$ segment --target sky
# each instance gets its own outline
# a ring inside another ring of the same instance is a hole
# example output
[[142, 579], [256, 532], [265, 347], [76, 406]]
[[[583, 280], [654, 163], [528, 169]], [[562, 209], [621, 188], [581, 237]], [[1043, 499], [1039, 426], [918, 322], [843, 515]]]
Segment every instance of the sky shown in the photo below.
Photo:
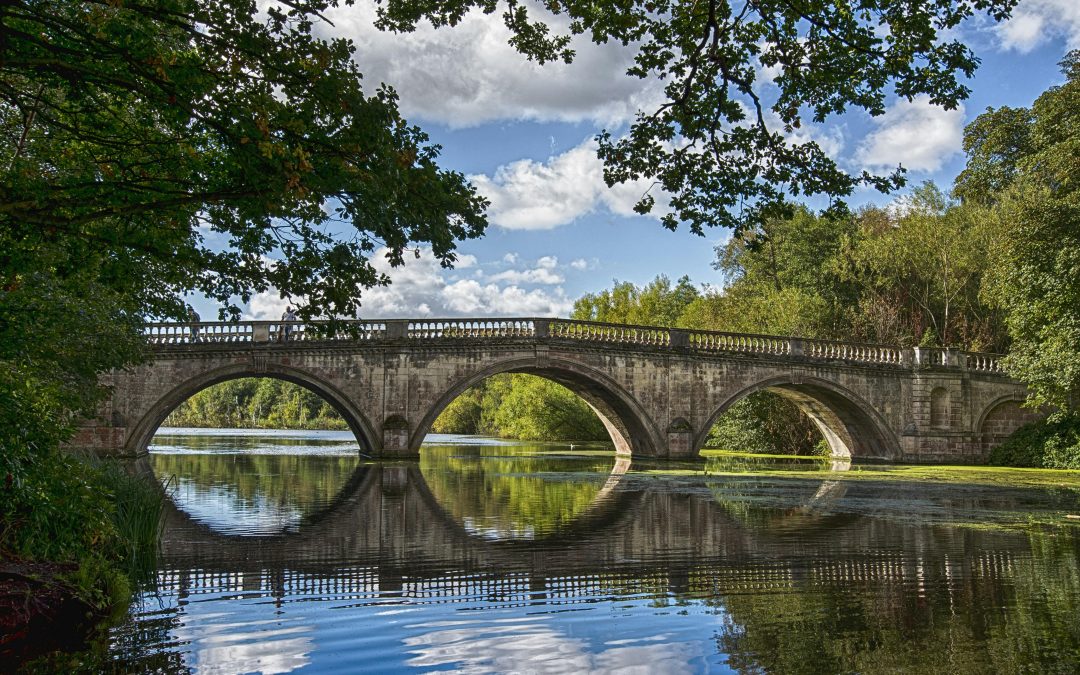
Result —
[[[644, 285], [662, 273], [673, 280], [685, 275], [698, 285], [722, 286], [722, 276], [710, 265], [729, 232], [718, 228], [698, 237], [684, 228], [670, 233], [655, 218], [635, 215], [631, 208], [645, 188], [641, 184], [606, 188], [593, 139], [600, 130], [624, 133], [638, 108], [652, 109], [660, 99], [656, 86], [623, 74], [633, 54], [617, 46], [575, 41], [575, 63], [537, 66], [509, 48], [500, 15], [471, 14], [456, 28], [435, 30], [423, 25], [407, 36], [380, 32], [373, 27], [374, 5], [366, 0], [327, 13], [330, 24], [317, 27], [324, 35], [350, 38], [356, 45], [355, 57], [369, 89], [383, 81], [399, 92], [402, 115], [423, 128], [442, 149], [441, 166], [464, 173], [491, 202], [486, 236], [461, 243], [455, 269], [442, 269], [427, 251], [392, 270], [377, 252], [374, 263], [394, 280], [389, 287], [366, 290], [362, 298], [362, 318], [426, 318], [520, 316], [569, 316], [575, 298], [610, 287], [615, 280]], [[908, 187], [930, 180], [947, 189], [963, 166], [962, 128], [989, 107], [1028, 106], [1044, 90], [1064, 80], [1057, 64], [1069, 49], [1080, 48], [1080, 0], [1022, 0], [1007, 23], [996, 24], [980, 16], [955, 29], [958, 38], [974, 50], [983, 63], [968, 84], [973, 93], [957, 110], [943, 110], [924, 99], [891, 99], [886, 112], [875, 119], [860, 111], [803, 128], [804, 138], [816, 140], [845, 170], [887, 173], [900, 164], [907, 168]], [[244, 313], [248, 319], [277, 319], [288, 301], [272, 291], [254, 297]], [[849, 199], [849, 205], [885, 204], [907, 192], [885, 195], [863, 189]], [[194, 301], [203, 318], [216, 315], [216, 308], [205, 301]]]

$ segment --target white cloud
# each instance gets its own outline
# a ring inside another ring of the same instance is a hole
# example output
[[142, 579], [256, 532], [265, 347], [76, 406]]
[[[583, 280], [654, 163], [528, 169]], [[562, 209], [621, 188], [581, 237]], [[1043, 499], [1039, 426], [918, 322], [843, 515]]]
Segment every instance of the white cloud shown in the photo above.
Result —
[[[365, 289], [361, 297], [361, 317], [366, 319], [474, 316], [568, 316], [573, 304], [560, 285], [565, 279], [555, 271], [559, 261], [553, 255], [540, 258], [532, 268], [506, 270], [490, 277], [483, 283], [470, 279], [459, 279], [458, 269], [477, 268], [479, 263], [473, 255], [459, 255], [454, 269], [444, 269], [429, 248], [422, 248], [420, 257], [407, 256], [402, 266], [392, 267], [386, 258], [387, 248], [376, 250], [371, 259], [373, 267], [390, 278], [390, 285]], [[246, 320], [276, 320], [280, 318], [286, 305], [302, 304], [302, 299], [281, 299], [276, 288], [253, 296], [244, 315]], [[537, 284], [547, 287], [531, 290], [521, 289], [520, 284]], [[474, 274], [483, 278], [482, 270], [476, 269]], [[512, 260], [516, 263], [519, 259], [515, 254]]]
[[582, 258], [578, 258], [570, 262], [569, 265], [573, 270], [583, 271], [589, 269], [589, 262]]
[[564, 278], [560, 275], [553, 272], [550, 269], [540, 268], [528, 270], [509, 270], [492, 275], [489, 280], [493, 282], [504, 281], [512, 283], [521, 283], [555, 285], [563, 282]]
[[[454, 271], [443, 269], [428, 249], [422, 249], [420, 259], [406, 258], [404, 265], [393, 269], [385, 260], [385, 250], [378, 251], [372, 261], [376, 269], [387, 274], [391, 280], [390, 286], [368, 289], [362, 296], [362, 316], [366, 318], [483, 316], [516, 315], [567, 316], [573, 305], [559, 286], [563, 278], [538, 263], [535, 269], [507, 270], [491, 277], [483, 284], [473, 279], [454, 279]], [[526, 290], [516, 285], [522, 283], [545, 284], [555, 288]], [[469, 256], [471, 266], [476, 264], [475, 257]]]
[[440, 298], [443, 305], [448, 311], [447, 316], [463, 315], [484, 316], [498, 315], [511, 316], [567, 316], [573, 305], [560, 287], [550, 292], [539, 289], [528, 291], [514, 285], [503, 287], [494, 283], [483, 285], [472, 279], [468, 279], [449, 284], [441, 291]]
[[471, 181], [491, 202], [488, 212], [490, 222], [508, 229], [550, 229], [570, 222], [595, 208], [603, 181], [601, 164], [595, 153], [595, 144], [588, 142], [542, 163], [523, 159], [499, 167], [492, 178], [482, 175], [470, 176]]
[[[787, 141], [792, 144], [803, 145], [812, 142], [816, 143], [827, 156], [834, 159], [838, 158], [844, 150], [845, 144], [843, 129], [841, 125], [834, 125], [827, 127], [804, 122], [801, 127], [784, 134]], [[773, 129], [783, 129], [783, 124], [778, 115], [770, 111], [771, 124]]]
[[475, 267], [477, 263], [477, 259], [475, 256], [468, 254], [458, 254], [453, 264], [455, 269], [463, 269]]
[[1047, 41], [1058, 38], [1064, 38], [1069, 49], [1080, 47], [1080, 3], [1076, 0], [1024, 0], [1013, 10], [1012, 17], [1007, 22], [997, 25], [994, 30], [1003, 49], [1027, 53]]
[[248, 310], [245, 314], [245, 319], [266, 321], [271, 320], [279, 320], [284, 312], [286, 307], [290, 305], [294, 306], [298, 303], [280, 297], [276, 288], [256, 294], [251, 298]]
[[[604, 182], [602, 163], [596, 155], [597, 148], [595, 140], [588, 139], [579, 145], [542, 163], [527, 159], [500, 166], [490, 178], [485, 175], [475, 175], [468, 177], [491, 202], [488, 212], [490, 223], [509, 229], [536, 230], [551, 229], [571, 222], [602, 207], [614, 214], [627, 216], [634, 215], [633, 206], [651, 187], [649, 181], [637, 181], [608, 188]], [[652, 214], [657, 217], [665, 212], [667, 201], [658, 189], [653, 191], [658, 200]]]
[[[333, 25], [318, 28], [329, 35], [352, 38], [357, 48], [354, 57], [371, 88], [380, 81], [392, 85], [401, 96], [401, 107], [407, 117], [440, 122], [456, 127], [471, 126], [503, 119], [576, 122], [591, 121], [612, 127], [630, 119], [639, 107], [652, 108], [659, 99], [660, 88], [624, 74], [632, 59], [632, 50], [615, 44], [595, 45], [586, 37], [576, 37], [572, 44], [577, 54], [573, 64], [551, 63], [541, 66], [526, 59], [506, 43], [510, 36], [499, 11], [489, 15], [473, 10], [454, 28], [434, 29], [425, 22], [409, 34], [384, 33], [374, 29], [375, 3], [359, 2], [352, 6], [340, 6], [326, 12]], [[567, 33], [566, 17], [553, 17], [535, 4], [529, 3], [530, 12], [537, 12], [561, 34]]]
[[508, 252], [502, 258], [503, 262], [510, 264], [517, 264], [519, 257], [516, 252]]
[[927, 96], [921, 95], [910, 101], [902, 99], [893, 104], [884, 114], [873, 121], [878, 128], [865, 138], [856, 151], [855, 160], [865, 167], [872, 169], [890, 169], [899, 164], [912, 171], [937, 171], [948, 158], [962, 151], [964, 115], [963, 105], [951, 111], [932, 104]]

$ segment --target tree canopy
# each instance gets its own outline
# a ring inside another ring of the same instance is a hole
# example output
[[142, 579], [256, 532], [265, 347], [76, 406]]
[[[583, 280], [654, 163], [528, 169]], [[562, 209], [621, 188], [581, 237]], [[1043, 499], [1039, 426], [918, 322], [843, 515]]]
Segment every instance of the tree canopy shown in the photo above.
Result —
[[[864, 183], [886, 191], [901, 183], [900, 170], [889, 176], [846, 173], [813, 141], [798, 140], [806, 121], [818, 122], [852, 108], [882, 115], [890, 93], [910, 100], [921, 95], [951, 110], [970, 93], [958, 76], [970, 76], [979, 62], [970, 49], [948, 33], [978, 12], [998, 21], [1007, 17], [1017, 0], [936, 0], [928, 3], [902, 0], [639, 0], [616, 3], [551, 0], [536, 4], [487, 0], [385, 0], [379, 6], [380, 27], [408, 32], [424, 19], [436, 26], [455, 25], [473, 8], [490, 14], [501, 9], [514, 47], [535, 61], [573, 60], [570, 35], [586, 35], [595, 43], [619, 43], [635, 51], [628, 76], [662, 81], [665, 100], [654, 110], [641, 110], [625, 137], [606, 131], [598, 136], [608, 184], [647, 178], [671, 196], [671, 211], [662, 216], [663, 225], [673, 230], [681, 223], [700, 234], [708, 226], [743, 227], [756, 224], [793, 198], [820, 193], [839, 200]], [[635, 208], [645, 214], [655, 206], [656, 194], [645, 193]], [[552, 30], [553, 16], [569, 19], [568, 34]]]
[[968, 127], [964, 144], [969, 154], [968, 168], [957, 178], [956, 193], [971, 201], [996, 205], [991, 213], [1000, 223], [985, 295], [1004, 310], [1012, 345], [1006, 364], [1011, 373], [1028, 383], [1033, 402], [1063, 411], [1080, 412], [1080, 205], [1080, 50], [1073, 50], [1061, 63], [1066, 82], [1041, 94], [1030, 109], [990, 109]]
[[6, 282], [40, 265], [39, 250], [51, 249], [49, 268], [61, 278], [74, 269], [97, 265], [101, 283], [141, 298], [144, 313], [179, 316], [181, 294], [195, 290], [230, 307], [271, 286], [287, 295], [306, 298], [301, 314], [355, 315], [363, 288], [386, 282], [367, 260], [376, 245], [386, 245], [393, 263], [417, 243], [429, 244], [443, 264], [453, 263], [456, 241], [483, 234], [485, 202], [460, 174], [437, 167], [438, 148], [399, 116], [394, 92], [386, 87], [363, 88], [350, 42], [314, 37], [311, 29], [328, 2], [271, 3], [262, 14], [247, 0], [81, 0], [22, 0], [0, 6], [0, 157], [0, 226], [4, 239], [2, 267]]

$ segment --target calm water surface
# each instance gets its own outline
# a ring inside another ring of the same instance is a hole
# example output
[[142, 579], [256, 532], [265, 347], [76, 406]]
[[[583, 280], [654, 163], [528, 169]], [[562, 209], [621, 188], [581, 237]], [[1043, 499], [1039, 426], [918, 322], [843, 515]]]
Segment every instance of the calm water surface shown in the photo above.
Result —
[[432, 436], [418, 463], [363, 462], [349, 433], [162, 430], [156, 438], [148, 464], [169, 485], [171, 497], [156, 588], [139, 598], [126, 622], [111, 631], [108, 652], [117, 671], [221, 673], [354, 672], [863, 672], [1078, 672], [1080, 660], [1080, 532], [1064, 515], [1080, 513], [1076, 487], [897, 480], [887, 468], [733, 457], [680, 466], [618, 462], [610, 449], [500, 443], [484, 439]]

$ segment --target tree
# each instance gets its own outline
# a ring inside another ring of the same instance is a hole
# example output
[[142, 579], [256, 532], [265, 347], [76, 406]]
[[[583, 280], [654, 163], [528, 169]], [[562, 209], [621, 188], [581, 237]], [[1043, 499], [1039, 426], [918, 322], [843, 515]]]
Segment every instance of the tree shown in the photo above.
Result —
[[850, 239], [838, 262], [842, 278], [857, 288], [859, 307], [854, 329], [871, 341], [911, 345], [959, 346], [968, 349], [985, 350], [1005, 347], [1000, 317], [978, 297], [989, 259], [989, 244], [995, 232], [994, 222], [976, 205], [960, 205], [950, 201], [936, 186], [928, 182], [913, 190], [899, 215], [869, 209], [861, 213], [858, 237]]
[[303, 0], [268, 6], [261, 16], [244, 0], [135, 0], [119, 3], [102, 0], [19, 0], [2, 5], [0, 80], [0, 156], [6, 157], [0, 180], [0, 228], [4, 233], [2, 267], [6, 282], [38, 266], [41, 247], [52, 248], [51, 268], [60, 278], [89, 262], [100, 267], [97, 278], [107, 287], [140, 298], [143, 313], [181, 317], [180, 295], [195, 290], [221, 302], [237, 317], [235, 302], [274, 285], [284, 295], [303, 297], [300, 314], [355, 315], [362, 288], [387, 282], [367, 260], [376, 245], [386, 245], [392, 263], [399, 263], [410, 246], [426, 242], [445, 265], [453, 263], [456, 240], [482, 235], [484, 202], [461, 174], [437, 168], [438, 149], [399, 116], [393, 91], [384, 87], [365, 94], [349, 42], [316, 38], [310, 31], [329, 1]]
[[685, 314], [681, 325], [692, 328], [813, 337], [847, 337], [849, 318], [844, 314], [849, 306], [855, 303], [855, 292], [851, 284], [841, 281], [833, 266], [833, 260], [841, 249], [844, 239], [855, 231], [851, 218], [832, 218], [817, 216], [804, 207], [798, 207], [785, 217], [772, 218], [731, 238], [726, 244], [717, 247], [714, 267], [724, 273], [727, 283], [722, 292], [705, 293]]
[[[969, 153], [968, 168], [958, 177], [957, 192], [969, 199], [992, 203], [1002, 232], [994, 247], [996, 254], [986, 286], [986, 296], [1004, 310], [1012, 347], [1005, 363], [1011, 374], [1027, 382], [1032, 403], [1075, 414], [1080, 411], [1080, 253], [1080, 111], [1080, 50], [1070, 52], [1061, 64], [1066, 82], [1041, 94], [1029, 110], [989, 110], [967, 128], [965, 145]], [[1000, 125], [1004, 130], [998, 134], [986, 131]]]
[[609, 436], [599, 419], [583, 399], [561, 385], [541, 377], [517, 373], [503, 373], [486, 379], [462, 393], [443, 410], [431, 427], [434, 433], [479, 434], [526, 440], [549, 441], [569, 440], [578, 441], [607, 440]]
[[483, 390], [479, 387], [472, 387], [464, 392], [448, 404], [433, 423], [431, 429], [432, 433], [455, 434], [480, 434], [480, 423], [483, 410], [482, 405]]
[[[864, 183], [885, 191], [901, 184], [900, 170], [890, 176], [850, 175], [839, 168], [814, 141], [798, 141], [806, 117], [818, 122], [853, 107], [878, 115], [884, 112], [888, 89], [906, 99], [925, 94], [933, 103], [952, 109], [969, 94], [956, 75], [971, 76], [978, 61], [966, 46], [945, 34], [978, 11], [998, 21], [1006, 18], [1017, 0], [941, 0], [933, 3], [904, 0], [705, 0], [633, 0], [621, 3], [544, 0], [543, 9], [509, 0], [503, 14], [514, 48], [538, 62], [573, 59], [569, 35], [554, 33], [549, 24], [536, 19], [538, 10], [569, 19], [569, 34], [586, 34], [595, 43], [615, 42], [632, 46], [635, 56], [628, 75], [662, 82], [666, 100], [655, 110], [641, 111], [625, 138], [605, 131], [598, 138], [608, 184], [644, 178], [673, 196], [662, 225], [674, 230], [681, 222], [699, 234], [706, 226], [747, 227], [761, 222], [793, 197], [820, 193], [839, 200]], [[437, 26], [454, 25], [472, 8], [492, 14], [501, 4], [490, 0], [388, 0], [379, 7], [380, 27], [409, 32], [424, 18]], [[646, 192], [635, 207], [641, 213], [652, 211], [656, 196]]]
[[493, 419], [494, 427], [501, 436], [526, 440], [572, 440], [576, 441], [607, 440], [609, 436], [597, 416], [580, 397], [559, 384], [540, 377], [523, 374], [513, 374], [511, 389], [502, 399]]
[[571, 315], [572, 319], [626, 324], [675, 327], [685, 308], [699, 297], [699, 292], [690, 281], [688, 276], [681, 277], [673, 287], [667, 275], [659, 275], [645, 287], [638, 287], [630, 282], [614, 282], [612, 289], [584, 295], [576, 301]]

